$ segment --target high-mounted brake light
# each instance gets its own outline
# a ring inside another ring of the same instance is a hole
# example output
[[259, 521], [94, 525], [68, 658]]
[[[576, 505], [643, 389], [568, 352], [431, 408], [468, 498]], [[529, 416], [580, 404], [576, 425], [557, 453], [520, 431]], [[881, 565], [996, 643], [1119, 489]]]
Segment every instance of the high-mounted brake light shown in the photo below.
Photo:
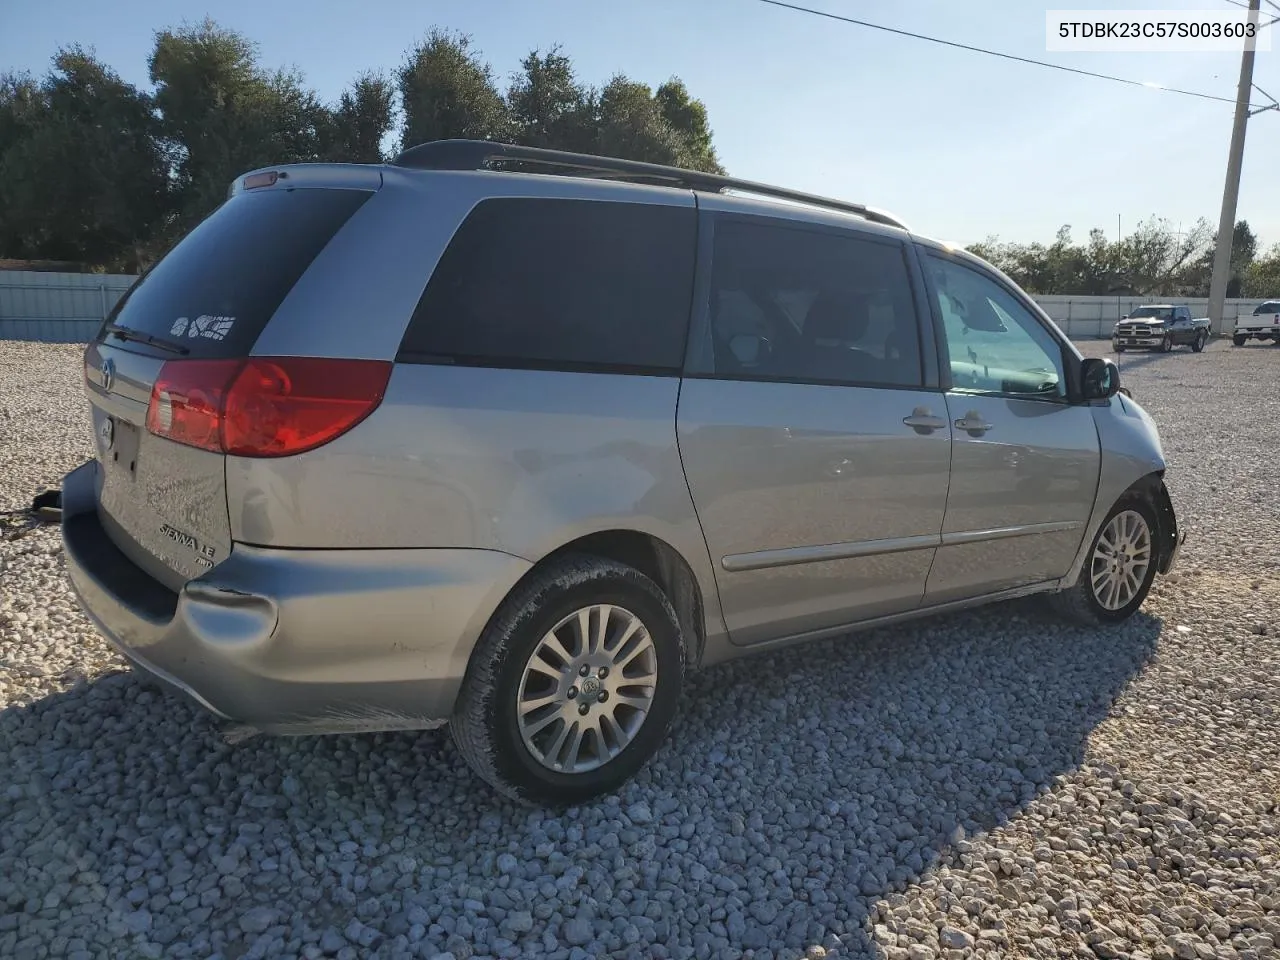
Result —
[[245, 177], [243, 183], [244, 189], [251, 189], [273, 185], [278, 181], [280, 174], [276, 171], [265, 172], [253, 174]]
[[253, 358], [229, 360], [176, 360], [165, 362], [153, 387], [146, 422], [149, 432], [189, 446], [245, 457], [283, 457], [312, 450], [340, 436], [371, 414], [382, 401], [392, 366], [389, 362], [316, 358]]

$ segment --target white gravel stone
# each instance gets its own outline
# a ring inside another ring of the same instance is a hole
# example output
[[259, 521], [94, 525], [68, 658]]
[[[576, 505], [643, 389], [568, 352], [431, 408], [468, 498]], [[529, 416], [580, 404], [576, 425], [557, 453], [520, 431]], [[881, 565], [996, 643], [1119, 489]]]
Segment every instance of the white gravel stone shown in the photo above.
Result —
[[[1063, 627], [1029, 601], [801, 647], [723, 666], [693, 677], [670, 745], [618, 796], [562, 812], [517, 808], [499, 800], [463, 767], [444, 733], [226, 741], [214, 719], [129, 671], [82, 616], [68, 588], [55, 528], [0, 543], [0, 958], [157, 958], [693, 957], [997, 957], [1262, 958], [1275, 955], [1280, 923], [1280, 518], [1275, 502], [1280, 423], [1273, 410], [1280, 348], [1212, 345], [1204, 354], [1124, 355], [1124, 380], [1162, 425], [1174, 497], [1190, 537], [1176, 576], [1160, 581], [1142, 615], [1115, 631]], [[18, 508], [92, 453], [78, 347], [0, 342], [0, 510]]]

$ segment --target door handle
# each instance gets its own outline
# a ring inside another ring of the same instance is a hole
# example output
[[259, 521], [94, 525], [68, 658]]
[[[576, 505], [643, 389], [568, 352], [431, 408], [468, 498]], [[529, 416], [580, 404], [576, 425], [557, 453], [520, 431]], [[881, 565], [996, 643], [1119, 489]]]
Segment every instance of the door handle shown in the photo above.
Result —
[[978, 437], [992, 429], [992, 425], [984, 421], [978, 411], [969, 411], [964, 417], [955, 421], [955, 427], [966, 432], [971, 436]]
[[918, 434], [925, 435], [929, 434], [936, 430], [945, 428], [948, 424], [944, 418], [933, 415], [927, 407], [920, 406], [915, 408], [910, 416], [903, 418], [904, 424], [913, 428]]

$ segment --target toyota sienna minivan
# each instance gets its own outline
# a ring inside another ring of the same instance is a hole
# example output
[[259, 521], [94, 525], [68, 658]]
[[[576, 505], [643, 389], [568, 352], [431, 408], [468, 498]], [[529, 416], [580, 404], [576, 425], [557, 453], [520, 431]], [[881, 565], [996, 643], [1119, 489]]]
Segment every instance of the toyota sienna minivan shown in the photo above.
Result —
[[982, 259], [923, 237], [876, 209], [694, 171], [477, 141], [439, 141], [409, 149], [388, 165], [285, 164], [238, 178], [226, 201], [129, 290], [84, 355], [97, 456], [64, 478], [63, 528], [70, 578], [88, 615], [129, 660], [225, 718], [280, 735], [448, 726], [474, 771], [504, 794], [535, 803], [572, 803], [618, 787], [663, 744], [688, 672], [754, 651], [1037, 592], [1074, 619], [1103, 628], [1135, 614], [1157, 574], [1170, 571], [1181, 544], [1154, 422], [1121, 387], [1114, 363], [1083, 358], [1031, 299]]

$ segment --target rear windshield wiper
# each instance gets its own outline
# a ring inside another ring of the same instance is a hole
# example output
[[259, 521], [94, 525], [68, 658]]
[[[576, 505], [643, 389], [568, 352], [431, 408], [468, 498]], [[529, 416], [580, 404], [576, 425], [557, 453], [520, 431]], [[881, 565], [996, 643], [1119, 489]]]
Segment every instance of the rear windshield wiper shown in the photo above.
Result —
[[141, 342], [159, 349], [182, 355], [190, 354], [189, 348], [158, 338], [146, 333], [112, 323], [108, 323], [104, 328], [105, 332], [127, 341]]

